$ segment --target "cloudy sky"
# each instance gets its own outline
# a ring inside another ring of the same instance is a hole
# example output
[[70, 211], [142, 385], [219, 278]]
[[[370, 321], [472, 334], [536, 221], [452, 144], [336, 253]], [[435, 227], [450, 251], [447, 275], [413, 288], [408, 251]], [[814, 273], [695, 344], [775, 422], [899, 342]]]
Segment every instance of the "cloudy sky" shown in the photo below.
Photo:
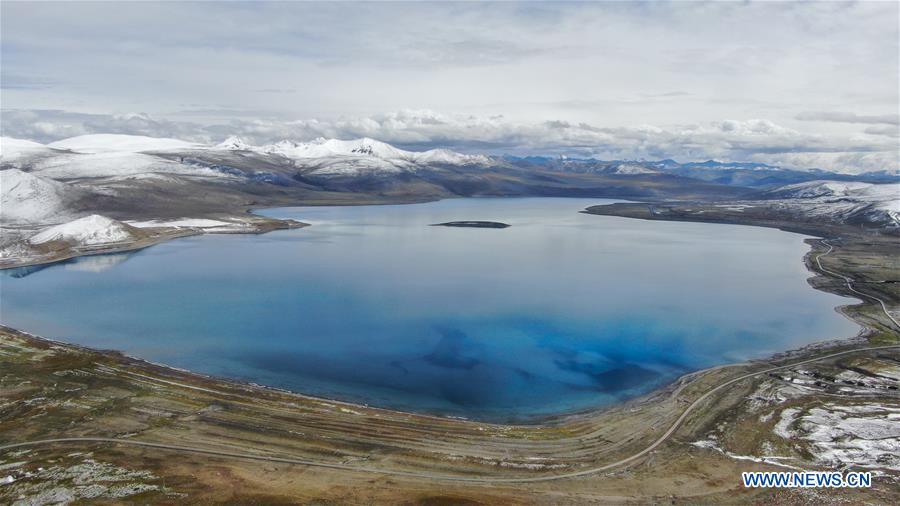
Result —
[[136, 133], [216, 142], [236, 133], [256, 142], [368, 136], [410, 148], [447, 147], [468, 152], [562, 154], [608, 158], [757, 161], [855, 172], [899, 168], [898, 139], [900, 96], [900, 14], [897, 2], [821, 3], [458, 3], [21, 3], [2, 1], [2, 135], [48, 141], [91, 132]]

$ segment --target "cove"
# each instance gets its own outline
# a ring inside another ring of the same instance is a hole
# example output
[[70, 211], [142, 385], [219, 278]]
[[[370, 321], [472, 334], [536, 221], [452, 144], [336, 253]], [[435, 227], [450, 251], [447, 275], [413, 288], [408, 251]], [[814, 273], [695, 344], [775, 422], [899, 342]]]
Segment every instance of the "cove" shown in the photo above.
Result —
[[[585, 207], [608, 202], [601, 199], [527, 198], [470, 198], [409, 205], [281, 208], [258, 211], [264, 215], [302, 220], [314, 226], [259, 235], [205, 235], [175, 240], [133, 253], [85, 257], [40, 268], [6, 269], [0, 278], [0, 320], [3, 324], [54, 339], [100, 348], [120, 350], [138, 357], [200, 372], [289, 389], [302, 393], [392, 408], [494, 421], [527, 421], [543, 415], [604, 406], [646, 392], [687, 372], [709, 366], [765, 356], [816, 341], [854, 335], [859, 328], [833, 310], [849, 300], [810, 288], [802, 258], [809, 251], [803, 236], [770, 229], [731, 225], [648, 221], [580, 214]], [[433, 223], [487, 221], [509, 224], [509, 228], [435, 227]]]

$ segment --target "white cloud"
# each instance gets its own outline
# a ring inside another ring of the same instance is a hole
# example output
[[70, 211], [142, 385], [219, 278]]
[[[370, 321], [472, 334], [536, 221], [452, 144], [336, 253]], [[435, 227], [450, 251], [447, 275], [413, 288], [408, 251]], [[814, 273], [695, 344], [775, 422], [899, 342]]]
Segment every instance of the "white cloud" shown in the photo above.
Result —
[[[852, 171], [886, 165], [897, 168], [897, 111], [900, 106], [900, 5], [896, 2], [851, 2], [323, 3], [289, 2], [81, 3], [4, 2], [0, 24], [4, 132], [42, 141], [90, 132], [136, 133], [206, 141], [237, 133], [258, 140], [370, 136], [409, 147], [441, 145], [468, 151], [559, 153], [591, 155], [607, 158], [753, 159]], [[149, 115], [128, 115], [128, 111], [146, 111]]]
[[[226, 2], [174, 3], [6, 3], [1, 21], [4, 107], [19, 109], [60, 109], [97, 113], [146, 111], [158, 117], [183, 109], [240, 109], [261, 116], [317, 117], [366, 116], [398, 109], [429, 109], [482, 116], [498, 115], [534, 123], [553, 118], [607, 127], [711, 122], [726, 118], [766, 118], [788, 127], [797, 125], [796, 116], [805, 111], [848, 110], [865, 117], [895, 114], [898, 107], [898, 4], [894, 2], [823, 2], [763, 3], [712, 2], [482, 3], [248, 3]], [[819, 131], [839, 131], [839, 124], [815, 126]]]
[[900, 125], [900, 115], [896, 114], [874, 115], [860, 115], [850, 112], [826, 111], [806, 111], [797, 115], [797, 120], [808, 121], [818, 121], [848, 123], [879, 124]]

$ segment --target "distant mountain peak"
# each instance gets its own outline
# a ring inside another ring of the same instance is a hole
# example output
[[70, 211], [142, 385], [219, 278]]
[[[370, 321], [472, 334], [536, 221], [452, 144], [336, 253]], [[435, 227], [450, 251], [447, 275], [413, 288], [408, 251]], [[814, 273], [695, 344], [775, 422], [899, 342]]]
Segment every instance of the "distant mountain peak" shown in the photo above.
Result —
[[253, 146], [246, 142], [243, 138], [238, 136], [234, 135], [230, 136], [224, 141], [215, 146], [219, 149], [232, 150], [238, 150], [243, 151], [250, 150]]
[[426, 151], [405, 151], [385, 142], [367, 137], [348, 140], [324, 138], [320, 137], [308, 142], [285, 140], [261, 146], [251, 146], [238, 137], [233, 136], [216, 147], [220, 149], [235, 150], [248, 150], [271, 155], [277, 155], [309, 165], [320, 167], [315, 171], [320, 174], [347, 174], [363, 172], [395, 172], [413, 170], [422, 165], [465, 165], [490, 163], [490, 158], [480, 155], [468, 155], [445, 149], [434, 149]]

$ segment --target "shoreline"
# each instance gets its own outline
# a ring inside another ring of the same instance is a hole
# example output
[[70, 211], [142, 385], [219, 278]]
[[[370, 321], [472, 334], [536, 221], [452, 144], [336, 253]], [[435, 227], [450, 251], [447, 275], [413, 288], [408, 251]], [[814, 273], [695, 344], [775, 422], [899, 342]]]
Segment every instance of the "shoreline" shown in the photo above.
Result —
[[[242, 207], [210, 216], [209, 219], [221, 219], [224, 215], [234, 217], [241, 215], [249, 215], [260, 222], [249, 224], [253, 227], [246, 230], [233, 230], [207, 231], [200, 227], [192, 227], [174, 228], [149, 238], [140, 239], [128, 244], [97, 245], [88, 252], [70, 248], [57, 256], [36, 259], [12, 260], [0, 259], [0, 271], [26, 267], [49, 265], [81, 257], [137, 251], [172, 240], [188, 237], [211, 234], [247, 234], [258, 235], [277, 230], [285, 230], [308, 227], [312, 224], [290, 219], [284, 219], [269, 217], [256, 212], [261, 210], [295, 207], [367, 206], [374, 205], [402, 205], [428, 203], [453, 197], [442, 197], [438, 198], [381, 200], [323, 203], [319, 202], [305, 203], [301, 205], [261, 205], [250, 207]], [[164, 220], [157, 216], [132, 216], [125, 221], [143, 221]], [[203, 220], [206, 215], [194, 216]]]
[[[445, 196], [430, 198], [402, 198], [383, 200], [368, 200], [344, 202], [307, 202], [300, 205], [262, 205], [250, 207], [244, 207], [231, 211], [223, 211], [227, 216], [236, 217], [241, 214], [250, 215], [262, 223], [253, 223], [251, 229], [237, 230], [208, 231], [198, 227], [191, 228], [187, 227], [169, 230], [152, 237], [138, 240], [128, 244], [121, 243], [95, 246], [89, 251], [78, 251], [78, 248], [71, 248], [62, 255], [37, 259], [13, 260], [0, 259], [0, 271], [26, 267], [43, 266], [83, 257], [138, 251], [153, 246], [177, 239], [210, 234], [247, 234], [258, 235], [277, 230], [287, 230], [312, 226], [311, 224], [295, 220], [270, 217], [256, 212], [274, 209], [303, 207], [314, 208], [328, 207], [389, 206], [400, 206], [416, 204], [424, 204], [443, 200], [460, 199], [498, 198], [502, 199], [513, 198], [545, 198], [540, 196], [503, 196], [486, 195], [469, 197], [453, 196]], [[164, 219], [154, 216], [129, 217], [126, 221], [151, 221]], [[621, 202], [631, 202], [614, 197], [604, 197], [599, 199], [614, 200]], [[211, 219], [221, 219], [223, 214], [217, 214], [207, 217]], [[548, 197], [552, 198], [566, 198], [580, 199], [584, 197]], [[194, 217], [204, 219], [205, 215]]]
[[[225, 382], [297, 396], [306, 399], [328, 402], [353, 407], [383, 410], [389, 412], [446, 420], [456, 420], [475, 423], [515, 427], [540, 426], [569, 419], [596, 416], [609, 410], [651, 398], [692, 377], [702, 375], [708, 371], [757, 363], [811, 356], [817, 351], [844, 346], [852, 347], [867, 343], [877, 331], [855, 317], [847, 308], [870, 303], [856, 295], [849, 295], [815, 285], [814, 280], [819, 277], [839, 280], [832, 275], [821, 270], [821, 264], [814, 265], [823, 254], [815, 255], [818, 243], [829, 245], [826, 241], [837, 237], [808, 237], [803, 240], [811, 248], [801, 259], [812, 276], [806, 279], [811, 288], [856, 300], [855, 304], [845, 304], [833, 307], [835, 311], [860, 327], [856, 335], [847, 337], [832, 337], [810, 343], [795, 349], [774, 352], [770, 355], [735, 363], [726, 363], [687, 372], [641, 394], [604, 405], [528, 416], [502, 421], [484, 420], [459, 416], [370, 405], [366, 403], [319, 396], [229, 377], [216, 376], [152, 361], [129, 355], [119, 350], [103, 350], [51, 339], [0, 324], [0, 329], [9, 330], [26, 335], [33, 339], [61, 346], [66, 346], [101, 354], [119, 356], [126, 359], [210, 380]], [[193, 230], [177, 235], [153, 240], [148, 243], [119, 249], [87, 253], [74, 253], [70, 256], [31, 264], [12, 267], [0, 267], [0, 270], [56, 263], [79, 257], [133, 251], [149, 247], [167, 240], [206, 234], [202, 231]], [[673, 220], [660, 220], [656, 218], [648, 218], [659, 221], [685, 221], [776, 228], [782, 231], [810, 236], [811, 232], [758, 223], [743, 223], [728, 221], [691, 219]], [[299, 222], [298, 226], [277, 226], [264, 230], [225, 232], [214, 233], [250, 233], [259, 234], [281, 229], [302, 228], [310, 225]], [[586, 214], [601, 214], [590, 211], [596, 207], [613, 206], [617, 204], [607, 204], [588, 208], [579, 212]], [[287, 223], [293, 220], [279, 220], [258, 215], [269, 220]], [[640, 203], [627, 203], [627, 205], [649, 205]], [[623, 217], [636, 218], [631, 216], [611, 215]], [[850, 282], [845, 278], [839, 281]]]
[[[785, 431], [785, 420], [805, 421], [819, 412], [885, 428], [883, 416], [860, 414], [873, 405], [890, 410], [900, 409], [900, 382], [881, 376], [900, 377], [900, 335], [893, 327], [885, 331], [868, 295], [863, 302], [834, 308], [861, 326], [853, 338], [824, 340], [749, 362], [725, 364], [688, 373], [643, 395], [599, 408], [548, 416], [536, 424], [501, 424], [394, 410], [316, 397], [231, 379], [208, 376], [111, 351], [103, 351], [0, 329], [0, 463], [20, 466], [3, 470], [8, 484], [0, 488], [0, 500], [33, 495], [46, 488], [71, 486], [57, 477], [86, 468], [131, 474], [144, 503], [188, 501], [207, 503], [273, 503], [300, 502], [420, 504], [649, 503], [770, 503], [793, 498], [777, 490], [739, 488], [741, 472], [798, 469], [829, 471], [837, 467], [874, 472], [872, 489], [834, 490], [835, 500], [892, 504], [900, 497], [900, 468], [890, 454], [834, 462], [799, 429]], [[853, 285], [872, 292], [873, 266], [885, 258], [850, 251], [851, 264], [844, 264], [848, 246], [842, 243], [833, 254], [820, 239], [804, 239], [811, 248], [803, 257], [812, 288], [847, 296], [840, 273], [853, 273]], [[838, 445], [868, 443], [864, 432], [839, 441]], [[873, 248], [893, 263], [896, 249]]]
[[311, 225], [294, 220], [287, 220], [271, 218], [259, 215], [254, 215], [256, 219], [263, 220], [258, 223], [254, 223], [246, 230], [222, 230], [208, 231], [200, 227], [184, 227], [170, 228], [150, 237], [138, 239], [129, 243], [102, 244], [94, 246], [70, 247], [52, 256], [20, 260], [0, 260], [0, 271], [27, 267], [48, 266], [77, 258], [120, 253], [135, 252], [176, 239], [212, 234], [247, 234], [258, 235], [277, 230], [285, 230], [303, 228]]

